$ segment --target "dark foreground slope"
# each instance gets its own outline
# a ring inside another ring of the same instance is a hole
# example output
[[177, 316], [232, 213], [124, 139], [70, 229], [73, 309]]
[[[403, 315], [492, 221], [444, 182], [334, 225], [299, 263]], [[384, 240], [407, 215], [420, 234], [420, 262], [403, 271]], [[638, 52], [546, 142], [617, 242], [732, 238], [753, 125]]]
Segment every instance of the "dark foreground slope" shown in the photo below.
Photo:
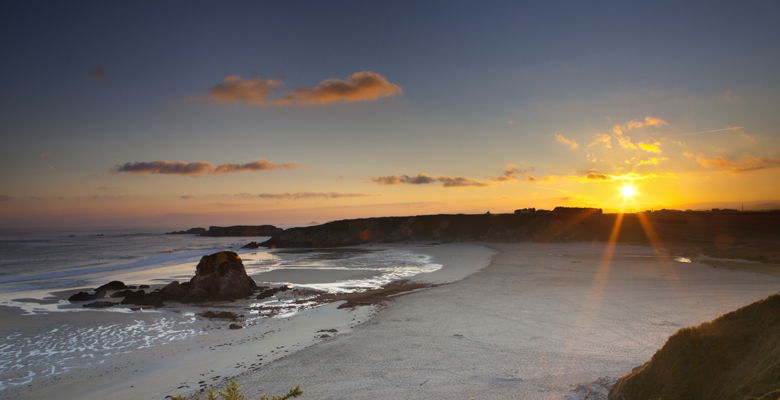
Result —
[[609, 396], [609, 400], [639, 400], [652, 399], [675, 400], [746, 400], [750, 399], [773, 400], [780, 398], [780, 295], [774, 295], [694, 328], [685, 328], [669, 338], [666, 344], [654, 355], [650, 361], [618, 381]]
[[270, 247], [324, 247], [345, 246], [371, 242], [421, 241], [529, 241], [542, 242], [565, 241], [607, 241], [617, 221], [621, 222], [617, 240], [626, 243], [653, 244], [688, 251], [694, 254], [702, 253], [722, 257], [742, 258], [774, 262], [780, 261], [780, 249], [776, 248], [780, 240], [780, 212], [719, 213], [715, 212], [662, 212], [618, 215], [593, 212], [568, 213], [536, 212], [519, 214], [440, 215], [370, 218], [335, 221], [321, 225], [287, 229], [274, 235], [264, 245]]

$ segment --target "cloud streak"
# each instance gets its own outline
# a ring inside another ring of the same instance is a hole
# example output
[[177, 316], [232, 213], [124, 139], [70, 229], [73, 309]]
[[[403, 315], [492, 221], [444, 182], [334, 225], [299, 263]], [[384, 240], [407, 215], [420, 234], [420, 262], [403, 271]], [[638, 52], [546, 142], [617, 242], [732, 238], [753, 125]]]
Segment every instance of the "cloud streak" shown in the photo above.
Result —
[[488, 186], [488, 183], [467, 177], [451, 176], [433, 176], [423, 173], [411, 176], [409, 175], [393, 175], [376, 177], [371, 179], [371, 181], [381, 185], [397, 185], [401, 184], [418, 185], [423, 185], [437, 183], [441, 183], [443, 187], [481, 187]]
[[562, 134], [560, 133], [555, 133], [555, 140], [563, 144], [569, 146], [572, 150], [576, 149], [580, 146], [579, 145], [575, 140], [568, 138]]
[[235, 75], [231, 75], [226, 77], [208, 92], [208, 99], [218, 104], [241, 103], [262, 107], [315, 106], [343, 103], [349, 103], [373, 101], [402, 94], [403, 90], [397, 85], [390, 82], [380, 74], [370, 71], [360, 71], [352, 74], [345, 79], [332, 78], [323, 80], [313, 87], [294, 90], [278, 97], [274, 96], [275, 91], [286, 83], [280, 79], [245, 78]]
[[318, 199], [330, 199], [347, 198], [366, 197], [371, 195], [363, 193], [352, 193], [330, 192], [289, 192], [287, 193], [263, 193], [255, 194], [243, 193], [236, 195], [237, 197], [248, 198], [268, 199], [287, 200]]
[[687, 152], [682, 153], [685, 157], [692, 158], [702, 167], [712, 169], [729, 169], [735, 172], [749, 172], [771, 168], [780, 167], [780, 158], [756, 156], [745, 154], [738, 161], [730, 157], [723, 156], [707, 157], [701, 154], [697, 155]]
[[220, 174], [237, 172], [258, 171], [265, 171], [283, 169], [291, 169], [299, 166], [294, 163], [282, 163], [278, 164], [263, 159], [259, 159], [252, 162], [240, 164], [231, 163], [218, 165], [205, 161], [186, 162], [182, 161], [172, 161], [162, 160], [147, 162], [128, 162], [115, 168], [114, 172], [118, 173], [141, 174], [163, 174], [172, 175], [195, 176], [207, 174]]

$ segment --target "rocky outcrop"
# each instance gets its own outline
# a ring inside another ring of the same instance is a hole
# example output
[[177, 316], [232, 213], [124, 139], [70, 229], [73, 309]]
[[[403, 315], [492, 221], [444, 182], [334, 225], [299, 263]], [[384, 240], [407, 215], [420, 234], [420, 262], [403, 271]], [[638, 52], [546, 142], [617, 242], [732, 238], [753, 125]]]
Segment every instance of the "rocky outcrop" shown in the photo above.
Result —
[[208, 231], [204, 228], [200, 227], [194, 227], [196, 228], [192, 228], [185, 230], [168, 232], [165, 234], [170, 235], [178, 235], [187, 234], [198, 235], [202, 235]]
[[181, 283], [177, 281], [172, 282], [160, 289], [149, 293], [141, 291], [129, 293], [121, 303], [128, 304], [154, 306], [158, 307], [163, 305], [165, 301], [173, 301], [185, 303], [191, 303], [209, 301], [228, 301], [250, 296], [257, 288], [256, 283], [248, 276], [240, 258], [236, 253], [227, 251], [203, 256], [197, 266], [195, 276], [188, 282]]
[[260, 293], [255, 298], [259, 300], [267, 298], [273, 296], [277, 293], [286, 291], [291, 289], [288, 285], [278, 287], [274, 288], [268, 287], [260, 287]]
[[724, 315], [710, 322], [691, 328], [684, 328], [669, 338], [665, 345], [646, 363], [620, 379], [610, 393], [609, 400], [657, 399], [674, 400], [741, 400], [756, 399], [767, 400], [780, 398], [780, 295], [775, 295]]
[[262, 246], [261, 245], [261, 244], [255, 241], [253, 241], [247, 244], [241, 247], [244, 249], [256, 249]]
[[127, 289], [127, 287], [123, 282], [119, 281], [112, 281], [99, 287], [94, 290], [97, 292], [102, 292], [120, 290]]
[[230, 226], [226, 227], [212, 226], [201, 236], [214, 236], [218, 237], [231, 236], [272, 236], [280, 233], [284, 230], [271, 225], [248, 226], [241, 225], [239, 226]]
[[90, 301], [106, 297], [108, 291], [114, 291], [118, 290], [127, 289], [127, 286], [123, 282], [119, 281], [112, 281], [99, 287], [94, 289], [94, 293], [90, 293], [82, 291], [70, 296], [68, 300], [72, 302], [77, 301]]

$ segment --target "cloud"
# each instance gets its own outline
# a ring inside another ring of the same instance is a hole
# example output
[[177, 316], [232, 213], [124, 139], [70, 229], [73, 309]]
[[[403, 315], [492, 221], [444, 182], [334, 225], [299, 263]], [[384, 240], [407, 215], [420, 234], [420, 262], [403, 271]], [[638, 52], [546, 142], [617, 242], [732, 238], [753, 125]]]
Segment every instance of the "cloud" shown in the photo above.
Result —
[[589, 171], [585, 171], [584, 175], [585, 179], [590, 180], [613, 180], [613, 176], [606, 174], [593, 170], [587, 170]]
[[502, 174], [495, 178], [496, 181], [502, 182], [509, 181], [513, 181], [517, 180], [515, 175], [520, 171], [516, 164], [507, 164]]
[[0, 202], [10, 201], [13, 198], [10, 196], [4, 195], [0, 195]]
[[646, 165], [657, 165], [661, 162], [669, 159], [665, 157], [652, 157], [650, 158], [645, 160], [641, 160], [636, 164], [637, 166]]
[[696, 155], [684, 151], [683, 156], [690, 158], [694, 158], [699, 165], [705, 168], [718, 169], [729, 169], [738, 172], [747, 172], [760, 170], [777, 167], [780, 167], [780, 158], [765, 157], [746, 154], [742, 156], [739, 160], [724, 156], [708, 157], [700, 154]]
[[615, 138], [621, 147], [628, 149], [637, 149], [637, 146], [632, 142], [631, 138], [625, 135], [625, 133], [632, 130], [650, 126], [668, 125], [668, 124], [665, 120], [656, 117], [646, 116], [642, 121], [630, 121], [623, 125], [619, 124], [615, 124], [612, 129], [612, 132]]
[[351, 193], [329, 192], [293, 192], [291, 193], [267, 193], [251, 194], [245, 193], [237, 194], [236, 196], [244, 198], [276, 199], [294, 200], [307, 199], [326, 199], [349, 198], [370, 196], [372, 195], [361, 193]]
[[259, 159], [249, 163], [237, 164], [229, 163], [216, 166], [210, 162], [204, 161], [188, 162], [163, 160], [147, 162], [128, 162], [115, 168], [114, 171], [118, 173], [143, 174], [168, 174], [175, 175], [196, 176], [206, 174], [219, 174], [235, 172], [256, 171], [263, 171], [281, 169], [290, 169], [299, 166], [293, 163], [285, 163], [277, 164], [263, 159]]
[[231, 163], [219, 165], [214, 169], [213, 173], [218, 174], [235, 172], [258, 171], [262, 171], [282, 169], [289, 169], [296, 168], [298, 165], [294, 163], [283, 163], [277, 164], [263, 159], [259, 159], [249, 163], [237, 164]]
[[299, 89], [292, 92], [279, 99], [276, 104], [281, 106], [290, 105], [306, 106], [311, 105], [322, 105], [336, 103], [347, 103], [367, 101], [373, 101], [378, 99], [403, 94], [402, 88], [389, 82], [380, 74], [369, 71], [354, 72], [345, 80], [333, 78], [324, 80], [311, 89]]
[[575, 140], [565, 137], [563, 134], [559, 133], [555, 133], [555, 140], [570, 147], [572, 149], [576, 149], [580, 146], [579, 145]]
[[128, 162], [115, 168], [115, 171], [136, 174], [163, 174], [186, 175], [196, 175], [212, 173], [214, 169], [214, 165], [210, 162], [200, 161], [193, 162], [173, 161], [159, 160], [161, 161], [141, 162]]
[[396, 185], [400, 184], [421, 185], [436, 183], [440, 183], [445, 187], [464, 187], [468, 186], [477, 187], [487, 186], [489, 184], [467, 177], [433, 176], [423, 173], [412, 176], [406, 175], [392, 175], [373, 178], [370, 180], [381, 185]]
[[605, 148], [610, 149], [612, 148], [612, 136], [608, 134], [604, 133], [599, 133], [601, 134], [597, 134], [593, 141], [587, 146], [591, 147], [593, 146], [600, 145], [598, 144], [604, 145]]
[[275, 87], [284, 85], [283, 81], [276, 79], [271, 79], [253, 78], [245, 79], [236, 75], [231, 75], [224, 78], [222, 82], [214, 86], [209, 92], [209, 96], [211, 100], [217, 103], [222, 104], [237, 102], [242, 102], [257, 106], [262, 106], [269, 105], [269, 99]]
[[[335, 78], [324, 80], [312, 88], [298, 89], [284, 94], [280, 97], [273, 96], [275, 90], [285, 84], [281, 79], [243, 78], [236, 75], [231, 75], [226, 77], [209, 91], [208, 98], [216, 103], [223, 104], [238, 102], [258, 106], [310, 106], [371, 101], [402, 94], [403, 90], [397, 85], [390, 82], [379, 73], [368, 71], [360, 71], [352, 74], [344, 80]], [[196, 96], [195, 100], [202, 100]]]
[[188, 199], [193, 199], [196, 197], [192, 195], [181, 195], [180, 198], [181, 199], [190, 200]]
[[98, 81], [107, 79], [106, 70], [102, 67], [98, 66], [92, 69], [91, 69], [87, 75], [87, 79], [90, 80], [94, 80]]
[[660, 148], [661, 142], [649, 143], [640, 142], [639, 144], [639, 148], [648, 152], [657, 153], [659, 154], [663, 152]]

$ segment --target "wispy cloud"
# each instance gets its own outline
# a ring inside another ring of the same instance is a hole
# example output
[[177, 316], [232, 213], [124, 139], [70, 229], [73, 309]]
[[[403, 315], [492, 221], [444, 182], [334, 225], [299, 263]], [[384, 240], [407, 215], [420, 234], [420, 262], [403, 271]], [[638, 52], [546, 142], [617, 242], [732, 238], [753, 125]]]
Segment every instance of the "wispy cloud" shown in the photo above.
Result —
[[728, 169], [737, 172], [749, 172], [771, 168], [780, 167], [780, 158], [756, 156], [745, 154], [739, 159], [735, 159], [731, 157], [723, 156], [707, 157], [701, 154], [697, 155], [687, 152], [682, 153], [686, 157], [695, 159], [698, 164], [704, 168], [721, 169]]
[[580, 146], [579, 145], [575, 140], [568, 138], [562, 134], [560, 133], [555, 133], [554, 137], [556, 141], [563, 144], [568, 146], [572, 149], [576, 149]]
[[230, 163], [219, 165], [214, 169], [213, 173], [218, 174], [235, 172], [258, 171], [264, 171], [282, 169], [289, 169], [296, 168], [298, 165], [294, 163], [274, 163], [263, 159], [259, 159], [252, 162], [246, 163]]
[[247, 198], [291, 200], [312, 199], [328, 199], [347, 198], [364, 197], [371, 196], [370, 194], [360, 193], [323, 192], [291, 192], [286, 193], [263, 193], [255, 194], [243, 193], [235, 195], [238, 197]]
[[120, 173], [141, 174], [166, 174], [175, 175], [196, 176], [206, 174], [219, 174], [235, 172], [258, 171], [263, 171], [296, 168], [298, 165], [294, 163], [274, 163], [263, 159], [259, 159], [252, 162], [239, 164], [229, 163], [215, 166], [213, 163], [205, 161], [186, 162], [182, 161], [172, 161], [162, 160], [147, 162], [128, 162], [115, 168], [114, 172]]
[[660, 152], [660, 143], [641, 143], [637, 146], [626, 133], [633, 130], [650, 126], [668, 125], [666, 121], [660, 118], [647, 116], [643, 120], [637, 121], [629, 121], [624, 124], [617, 124], [613, 125], [610, 133], [599, 133], [588, 146], [602, 145], [608, 149], [612, 148], [612, 139], [614, 138], [620, 146], [625, 149], [640, 149], [653, 152]]
[[610, 149], [612, 148], [612, 136], [608, 134], [604, 133], [601, 133], [596, 135], [594, 139], [588, 146], [589, 147], [595, 146], [598, 145], [603, 145], [605, 148]]
[[488, 186], [488, 183], [467, 177], [449, 176], [433, 176], [423, 173], [411, 176], [409, 175], [396, 175], [382, 176], [370, 179], [371, 181], [381, 185], [397, 185], [401, 184], [422, 185], [437, 183], [441, 183], [443, 187], [468, 187], [466, 186], [479, 187]]
[[[379, 73], [368, 71], [360, 71], [352, 74], [345, 79], [332, 78], [324, 80], [313, 87], [294, 90], [278, 97], [273, 96], [275, 91], [286, 83], [280, 79], [246, 78], [235, 75], [231, 75], [226, 77], [209, 91], [207, 99], [219, 104], [236, 103], [243, 103], [261, 107], [268, 106], [284, 107], [289, 106], [310, 106], [371, 101], [402, 94], [403, 90], [397, 85], [390, 82]], [[193, 100], [205, 100], [197, 97]]]
[[241, 102], [257, 106], [265, 106], [270, 104], [269, 100], [274, 88], [284, 85], [283, 80], [273, 79], [251, 78], [246, 79], [236, 75], [231, 75], [224, 78], [223, 81], [213, 87], [209, 92], [209, 98], [216, 103], [223, 104], [237, 102]]

